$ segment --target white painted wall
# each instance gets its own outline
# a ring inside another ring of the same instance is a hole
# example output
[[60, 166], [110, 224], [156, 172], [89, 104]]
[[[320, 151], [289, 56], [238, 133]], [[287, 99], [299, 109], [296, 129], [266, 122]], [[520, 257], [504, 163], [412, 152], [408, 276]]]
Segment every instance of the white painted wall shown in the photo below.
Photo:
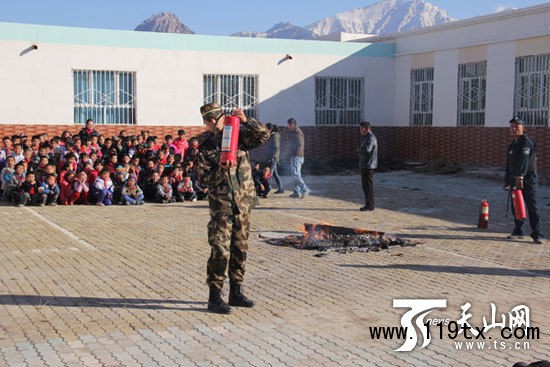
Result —
[[410, 125], [411, 91], [411, 55], [405, 55], [396, 57], [394, 69], [395, 69], [395, 107], [394, 120], [397, 125], [406, 126]]
[[511, 118], [513, 114], [515, 75], [515, 67], [516, 49], [515, 42], [504, 42], [502, 43], [489, 45], [487, 49], [487, 79], [486, 102], [486, 116], [485, 126], [492, 127], [499, 127], [508, 126], [508, 122]]
[[433, 126], [457, 126], [457, 107], [458, 57], [458, 50], [450, 50], [448, 51], [442, 51], [434, 53], [434, 98], [433, 121]]
[[369, 60], [369, 66], [366, 72], [366, 119], [374, 125], [381, 126], [390, 126], [394, 124], [394, 116], [393, 112], [395, 97], [395, 77], [394, 59], [377, 59]]

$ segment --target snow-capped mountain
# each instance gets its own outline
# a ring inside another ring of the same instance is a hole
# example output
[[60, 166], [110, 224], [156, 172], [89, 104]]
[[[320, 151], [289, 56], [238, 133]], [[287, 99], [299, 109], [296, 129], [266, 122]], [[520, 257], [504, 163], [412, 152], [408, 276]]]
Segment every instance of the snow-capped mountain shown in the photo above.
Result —
[[398, 32], [450, 22], [456, 19], [449, 17], [446, 11], [422, 0], [384, 0], [366, 7], [354, 9], [349, 11], [337, 14], [335, 16], [326, 18], [305, 27], [318, 36], [323, 36], [337, 32], [372, 34], [384, 34]]
[[139, 25], [134, 29], [137, 31], [145, 31], [156, 32], [169, 33], [190, 34], [194, 34], [194, 32], [180, 21], [180, 20], [175, 14], [171, 13], [162, 12], [162, 13], [155, 14], [145, 20]]
[[[265, 32], [239, 32], [232, 35], [242, 37], [273, 38], [302, 39], [314, 40], [338, 32], [361, 34], [384, 34], [398, 32], [450, 22], [456, 20], [448, 15], [446, 11], [423, 0], [383, 0], [366, 7], [353, 9], [324, 19], [304, 27], [285, 22], [278, 23]], [[153, 15], [141, 23], [135, 30], [174, 33], [186, 33], [193, 34], [194, 32], [182, 23], [175, 14], [164, 12]]]
[[504, 11], [508, 11], [515, 10], [518, 8], [512, 7], [502, 6], [498, 6], [495, 11], [495, 13], [499, 13]]
[[243, 37], [266, 38], [273, 38], [296, 39], [315, 39], [316, 35], [311, 31], [301, 27], [293, 25], [287, 22], [282, 22], [275, 25], [270, 29], [265, 32], [239, 32], [231, 35], [234, 36]]

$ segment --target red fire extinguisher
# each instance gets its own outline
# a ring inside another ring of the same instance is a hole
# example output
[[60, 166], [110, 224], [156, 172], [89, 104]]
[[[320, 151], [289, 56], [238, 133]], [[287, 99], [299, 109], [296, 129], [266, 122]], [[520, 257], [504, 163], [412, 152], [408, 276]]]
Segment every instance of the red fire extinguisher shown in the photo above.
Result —
[[478, 228], [482, 228], [484, 229], [488, 228], [489, 212], [489, 205], [488, 201], [484, 199], [485, 200], [482, 200], [479, 206], [479, 217]]
[[236, 116], [225, 116], [222, 139], [221, 156], [221, 164], [227, 164], [231, 162], [236, 162], [238, 147], [239, 134], [240, 126], [240, 118]]
[[526, 212], [525, 205], [523, 197], [522, 190], [517, 189], [513, 189], [511, 193], [512, 197], [512, 200], [514, 208], [514, 213], [517, 220], [523, 220], [527, 218]]

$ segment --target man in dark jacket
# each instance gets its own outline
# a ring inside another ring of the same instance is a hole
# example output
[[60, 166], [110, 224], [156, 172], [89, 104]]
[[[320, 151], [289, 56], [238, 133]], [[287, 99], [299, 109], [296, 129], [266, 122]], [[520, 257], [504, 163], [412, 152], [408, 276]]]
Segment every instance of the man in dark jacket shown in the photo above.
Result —
[[99, 132], [95, 129], [94, 128], [94, 124], [93, 120], [91, 118], [87, 119], [85, 127], [80, 130], [79, 135], [83, 143], [91, 139], [92, 136], [99, 136]]
[[371, 124], [366, 121], [360, 123], [360, 133], [363, 137], [361, 144], [357, 149], [362, 182], [362, 187], [365, 199], [365, 206], [361, 207], [359, 211], [374, 211], [374, 195], [373, 191], [374, 171], [378, 165], [378, 156], [377, 158], [378, 150], [377, 140], [371, 129]]
[[274, 194], [280, 194], [284, 193], [283, 185], [282, 180], [278, 172], [278, 165], [280, 161], [280, 133], [278, 132], [279, 128], [276, 124], [267, 123], [266, 126], [270, 132], [270, 136], [266, 144], [268, 148], [268, 164], [270, 168], [271, 175], [278, 186], [278, 190]]
[[[516, 188], [523, 191], [523, 196], [528, 214], [530, 226], [532, 231], [531, 236], [535, 244], [542, 244], [543, 238], [540, 227], [540, 218], [537, 207], [538, 195], [538, 183], [536, 158], [537, 148], [535, 143], [524, 134], [525, 129], [524, 122], [518, 117], [513, 117], [509, 123], [509, 130], [514, 140], [509, 145], [508, 149], [504, 188], [508, 190]], [[515, 226], [514, 231], [507, 237], [510, 239], [519, 239], [523, 238], [523, 225], [525, 221], [514, 218]]]

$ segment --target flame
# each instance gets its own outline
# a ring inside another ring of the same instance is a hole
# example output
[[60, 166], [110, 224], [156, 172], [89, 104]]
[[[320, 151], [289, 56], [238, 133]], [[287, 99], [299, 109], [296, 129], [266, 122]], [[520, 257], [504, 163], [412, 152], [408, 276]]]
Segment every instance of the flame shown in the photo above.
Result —
[[312, 226], [312, 230], [318, 230], [315, 228], [322, 226], [334, 226], [333, 224], [328, 222], [320, 221], [320, 223], [316, 224], [304, 224], [298, 227], [297, 230], [305, 234], [306, 234], [310, 231], [307, 230], [307, 226]]
[[[297, 229], [304, 234], [302, 237], [303, 242], [313, 242], [330, 239], [335, 235], [342, 235], [345, 233], [350, 234], [365, 235], [377, 238], [381, 238], [385, 236], [386, 233], [362, 228], [348, 228], [335, 226], [327, 222], [322, 221], [319, 223], [305, 223]], [[344, 231], [344, 233], [340, 232]]]
[[379, 238], [379, 237], [383, 237], [385, 234], [384, 232], [380, 232], [366, 229], [362, 228], [356, 228], [352, 231], [357, 234], [363, 234], [373, 236]]
[[323, 222], [316, 224], [304, 224], [302, 232], [304, 233], [304, 242], [309, 242], [322, 240], [330, 238], [330, 233], [324, 228], [332, 225]]

